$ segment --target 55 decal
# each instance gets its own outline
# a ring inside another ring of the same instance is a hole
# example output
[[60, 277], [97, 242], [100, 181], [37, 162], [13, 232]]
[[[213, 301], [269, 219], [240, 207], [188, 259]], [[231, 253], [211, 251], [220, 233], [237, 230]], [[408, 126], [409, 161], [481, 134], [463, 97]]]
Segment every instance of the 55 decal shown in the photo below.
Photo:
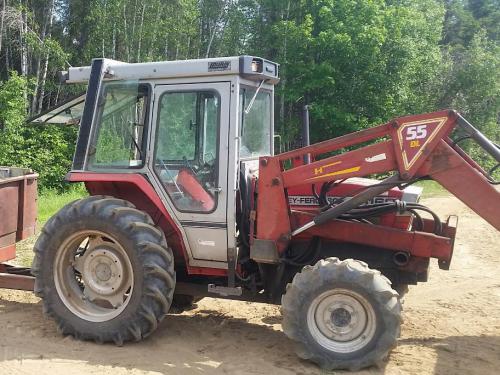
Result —
[[422, 139], [426, 138], [428, 134], [427, 129], [427, 125], [423, 124], [425, 125], [422, 125], [410, 126], [406, 128], [406, 135], [405, 140], [410, 141], [410, 147], [414, 148], [415, 147], [420, 147], [421, 144], [420, 144], [419, 140]]
[[419, 139], [425, 138], [427, 135], [427, 125], [423, 124], [425, 125], [420, 125], [407, 127], [407, 131], [406, 140], [410, 140]]
[[441, 117], [439, 118], [435, 118], [417, 121], [402, 123], [397, 131], [398, 140], [405, 171], [409, 170], [416, 162], [420, 157], [425, 147], [431, 143], [444, 125], [446, 123], [447, 117]]

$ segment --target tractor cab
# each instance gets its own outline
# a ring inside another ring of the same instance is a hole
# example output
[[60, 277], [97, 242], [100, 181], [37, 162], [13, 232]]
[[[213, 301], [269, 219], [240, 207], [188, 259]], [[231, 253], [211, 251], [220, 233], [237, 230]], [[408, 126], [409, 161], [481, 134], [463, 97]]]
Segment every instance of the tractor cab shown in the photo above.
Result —
[[[241, 56], [212, 59], [130, 64], [107, 59], [94, 59], [91, 66], [72, 68], [61, 75], [65, 83], [83, 83], [88, 85], [87, 93], [39, 116], [33, 122], [79, 124], [80, 128], [70, 180], [88, 182], [88, 178], [106, 180], [112, 175], [128, 176], [141, 175], [149, 182], [157, 193], [183, 240], [190, 267], [227, 268], [228, 248], [236, 251], [237, 231], [236, 204], [240, 183], [246, 183], [250, 173], [258, 171], [258, 157], [273, 155], [273, 99], [274, 85], [278, 83], [278, 64], [257, 57]], [[86, 188], [95, 189], [98, 185], [88, 183]], [[122, 197], [137, 203], [130, 196]]]

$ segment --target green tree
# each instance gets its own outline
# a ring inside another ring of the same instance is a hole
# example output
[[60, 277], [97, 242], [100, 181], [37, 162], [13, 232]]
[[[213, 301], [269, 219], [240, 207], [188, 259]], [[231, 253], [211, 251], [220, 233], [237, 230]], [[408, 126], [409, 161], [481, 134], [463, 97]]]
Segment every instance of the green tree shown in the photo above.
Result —
[[22, 128], [26, 114], [26, 103], [22, 93], [28, 89], [27, 78], [19, 76], [16, 71], [11, 72], [8, 80], [4, 82], [0, 82], [0, 127], [1, 131], [0, 154], [0, 165], [10, 165], [14, 164], [16, 154], [21, 148], [23, 144]]
[[[4, 0], [0, 6], [0, 79], [4, 79], [1, 118], [10, 137], [20, 137], [8, 145], [0, 145], [3, 154], [13, 155], [12, 147], [28, 136], [60, 151], [59, 142], [71, 141], [75, 130], [48, 128], [33, 134], [26, 127], [12, 125], [24, 117], [23, 106], [35, 114], [83, 88], [61, 87], [56, 76], [57, 71], [67, 67], [67, 62], [77, 66], [90, 64], [92, 58], [103, 57], [132, 62], [184, 59], [245, 54], [257, 55], [280, 62], [281, 83], [276, 87], [275, 109], [277, 128], [287, 148], [293, 147], [298, 138], [300, 111], [304, 104], [311, 105], [311, 141], [318, 141], [361, 129], [400, 115], [432, 111], [446, 107], [456, 108], [498, 143], [499, 136], [499, 88], [500, 0], [377, 0], [363, 1], [341, 0], [152, 0], [147, 2], [136, 0], [39, 0], [28, 2], [24, 0]], [[40, 150], [40, 171], [57, 170], [57, 158], [67, 155], [67, 159], [59, 164], [69, 165], [71, 146], [52, 159]], [[464, 147], [476, 155], [476, 150], [464, 142]], [[10, 74], [15, 69], [23, 79]]]
[[[458, 111], [488, 137], [498, 144], [500, 143], [500, 128], [499, 124], [500, 104], [500, 46], [487, 38], [486, 33], [483, 29], [473, 37], [468, 48], [458, 46], [449, 48], [447, 57], [449, 61], [448, 76], [444, 78], [446, 83], [442, 100], [442, 107], [454, 108]], [[485, 167], [492, 168], [496, 163], [488, 156], [471, 142], [465, 142], [460, 145]]]
[[292, 7], [289, 20], [278, 21], [273, 28], [274, 40], [281, 41], [287, 37], [288, 43], [277, 46], [277, 57], [286, 56], [282, 71], [286, 72], [285, 106], [290, 107], [284, 112], [295, 113], [303, 103], [310, 104], [313, 118], [312, 139], [316, 141], [342, 134], [384, 121], [394, 116], [433, 109], [435, 98], [433, 90], [441, 63], [439, 44], [445, 8], [438, 1], [404, 2], [388, 3], [382, 0], [366, 2], [316, 0], [301, 4], [300, 10]]
[[39, 172], [40, 176], [39, 182], [41, 189], [53, 189], [62, 190], [68, 185], [64, 182], [64, 177], [70, 167], [76, 136], [76, 129], [71, 127], [62, 128], [55, 126], [37, 126], [25, 124], [26, 109], [23, 91], [29, 91], [30, 85], [25, 77], [19, 76], [16, 72], [11, 72], [10, 79], [0, 84], [0, 123], [4, 124], [1, 131], [0, 154], [0, 165], [26, 167]]

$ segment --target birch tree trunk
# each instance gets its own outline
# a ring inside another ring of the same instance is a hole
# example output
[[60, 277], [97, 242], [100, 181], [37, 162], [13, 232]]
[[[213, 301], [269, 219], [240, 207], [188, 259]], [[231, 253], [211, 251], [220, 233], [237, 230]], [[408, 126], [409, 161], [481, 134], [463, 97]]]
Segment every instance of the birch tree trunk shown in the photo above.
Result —
[[211, 33], [209, 42], [207, 48], [205, 56], [205, 58], [208, 58], [210, 53], [211, 46], [213, 42], [217, 29], [217, 24], [215, 24], [212, 32]]
[[[45, 88], [48, 70], [49, 59], [50, 55], [50, 51], [47, 51], [45, 57], [43, 67], [40, 89], [40, 95], [38, 101], [37, 113], [40, 113], [42, 109], [45, 93]], [[49, 13], [48, 16], [48, 22], [46, 35], [51, 36], [51, 31], [53, 23], [54, 13], [54, 6], [55, 0], [51, 0]]]
[[163, 12], [162, 8], [161, 7], [161, 2], [158, 2], [158, 5], [156, 9], [156, 13], [155, 22], [153, 30], [153, 34], [148, 47], [147, 57], [149, 61], [153, 61], [154, 49], [156, 42], [157, 34], [160, 21], [160, 17]]
[[61, 83], [59, 83], [58, 86], [56, 95], [54, 103], [53, 103], [54, 105], [58, 103], [59, 99], [59, 97], [61, 89]]
[[144, 18], [144, 11], [145, 13], [146, 4], [143, 4], [143, 8], [142, 8], [140, 24], [139, 31], [138, 39], [137, 54], [137, 62], [140, 62], [141, 51], [142, 39], [143, 28]]
[[[27, 47], [27, 40], [26, 36], [27, 32], [27, 14], [24, 8], [21, 15], [21, 26], [19, 30], [20, 51], [21, 55], [21, 76], [27, 77], [28, 69], [27, 52], [28, 54]], [[26, 111], [29, 110], [27, 89], [26, 87], [23, 91], [23, 97]]]
[[199, 59], [200, 57], [201, 46], [203, 41], [203, 23], [202, 18], [200, 15], [199, 24], [199, 42], [198, 44], [196, 58]]
[[[101, 54], [102, 58], [105, 58], [105, 44], [106, 34], [107, 28], [102, 28], [101, 31]], [[107, 1], [104, 1], [104, 20], [107, 21]]]
[[112, 49], [112, 58], [115, 59], [116, 59], [116, 23], [114, 20], [113, 25], [113, 32]]
[[[226, 29], [226, 27], [228, 23], [229, 19], [227, 17], [226, 20], [225, 20], [223, 25], [221, 29], [220, 35], [220, 39], [223, 40]], [[214, 54], [214, 56], [217, 56], [218, 52], [217, 49]]]
[[137, 5], [137, 0], [135, 2], [133, 16], [132, 28], [131, 37], [129, 42], [132, 49], [133, 50], [135, 44], [136, 36], [135, 32], [136, 30], [136, 23]]
[[37, 113], [40, 113], [43, 107], [44, 98], [45, 94], [45, 89], [48, 70], [49, 56], [50, 58], [49, 53], [47, 53], [44, 62], [41, 81], [40, 88], [40, 93], [38, 101]]
[[27, 43], [26, 39], [27, 29], [27, 15], [25, 10], [23, 10], [21, 18], [22, 19], [22, 23], [19, 32], [20, 33], [19, 37], [21, 49], [21, 75], [26, 77], [27, 73]]
[[[37, 59], [36, 76], [35, 87], [33, 91], [33, 95], [30, 112], [32, 114], [34, 114], [38, 107], [38, 95], [40, 87], [41, 70], [42, 54]], [[43, 45], [47, 31], [48, 25], [50, 22], [50, 15], [51, 11], [50, 11], [53, 6], [52, 4], [49, 4], [49, 11], [45, 19], [43, 26], [41, 37], [41, 42]], [[43, 48], [43, 46], [40, 47]]]
[[8, 44], [7, 46], [5, 56], [6, 71], [8, 72], [10, 69], [10, 58], [9, 60], [10, 54], [10, 48]]
[[[210, 54], [211, 47], [216, 33], [217, 33], [218, 25], [222, 20], [224, 16], [225, 10], [223, 6], [223, 10], [222, 8], [220, 15], [215, 21], [213, 29], [211, 33], [209, 42], [207, 48], [205, 56], [205, 58], [208, 58]], [[223, 26], [224, 29], [227, 22], [227, 19]]]
[[125, 46], [126, 50], [127, 58], [127, 62], [130, 62], [130, 40], [128, 36], [127, 21], [127, 15], [126, 8], [126, 4], [124, 3], [123, 7], [124, 27]]
[[39, 88], [40, 80], [41, 59], [40, 56], [37, 60], [36, 75], [35, 86], [33, 91], [33, 95], [30, 112], [32, 114], [34, 113], [37, 107], [37, 101]]
[[2, 50], [3, 33], [4, 27], [5, 14], [6, 8], [6, 0], [2, 0], [2, 6], [0, 16], [0, 54]]

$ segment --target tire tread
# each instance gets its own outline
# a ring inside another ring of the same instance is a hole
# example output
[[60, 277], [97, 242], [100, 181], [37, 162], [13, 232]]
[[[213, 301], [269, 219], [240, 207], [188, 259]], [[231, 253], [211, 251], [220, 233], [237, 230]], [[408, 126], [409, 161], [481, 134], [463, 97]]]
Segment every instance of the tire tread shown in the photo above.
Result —
[[[51, 317], [55, 320], [59, 330], [64, 335], [70, 335], [78, 338], [100, 342], [112, 342], [120, 346], [127, 341], [137, 341], [150, 335], [166, 315], [171, 305], [175, 286], [174, 260], [172, 250], [168, 247], [163, 231], [154, 225], [152, 218], [146, 213], [136, 209], [134, 205], [130, 202], [112, 197], [99, 195], [77, 200], [66, 205], [54, 216], [50, 218], [42, 230], [41, 234], [34, 247], [35, 258], [33, 262], [32, 272], [35, 277], [35, 292], [43, 301], [43, 308], [46, 316]], [[115, 331], [103, 333], [98, 330], [91, 332], [80, 332], [65, 314], [57, 314], [54, 308], [54, 303], [62, 303], [57, 295], [57, 291], [52, 287], [51, 274], [44, 269], [43, 265], [54, 260], [48, 258], [54, 256], [50, 252], [54, 236], [61, 227], [88, 220], [93, 216], [112, 222], [118, 231], [125, 233], [132, 242], [142, 264], [141, 272], [144, 276], [143, 286], [139, 308], [132, 314], [132, 318], [121, 322], [117, 327]]]
[[[286, 292], [282, 297], [282, 313], [283, 317], [282, 328], [285, 334], [296, 343], [298, 356], [304, 359], [312, 360], [326, 370], [345, 369], [353, 371], [372, 365], [378, 365], [384, 360], [395, 346], [400, 333], [401, 313], [401, 305], [398, 299], [398, 293], [392, 289], [390, 281], [377, 270], [370, 269], [366, 263], [358, 260], [350, 259], [340, 260], [334, 257], [319, 260], [314, 266], [307, 266], [294, 276], [292, 282], [287, 285]], [[319, 284], [324, 285], [332, 282], [332, 279], [353, 283], [367, 291], [378, 303], [382, 308], [382, 317], [386, 326], [384, 330], [380, 335], [374, 349], [369, 351], [358, 358], [335, 358], [335, 354], [325, 354], [325, 350], [318, 350], [314, 345], [310, 345], [306, 329], [302, 323], [300, 312], [303, 299], [306, 295], [312, 293]]]

